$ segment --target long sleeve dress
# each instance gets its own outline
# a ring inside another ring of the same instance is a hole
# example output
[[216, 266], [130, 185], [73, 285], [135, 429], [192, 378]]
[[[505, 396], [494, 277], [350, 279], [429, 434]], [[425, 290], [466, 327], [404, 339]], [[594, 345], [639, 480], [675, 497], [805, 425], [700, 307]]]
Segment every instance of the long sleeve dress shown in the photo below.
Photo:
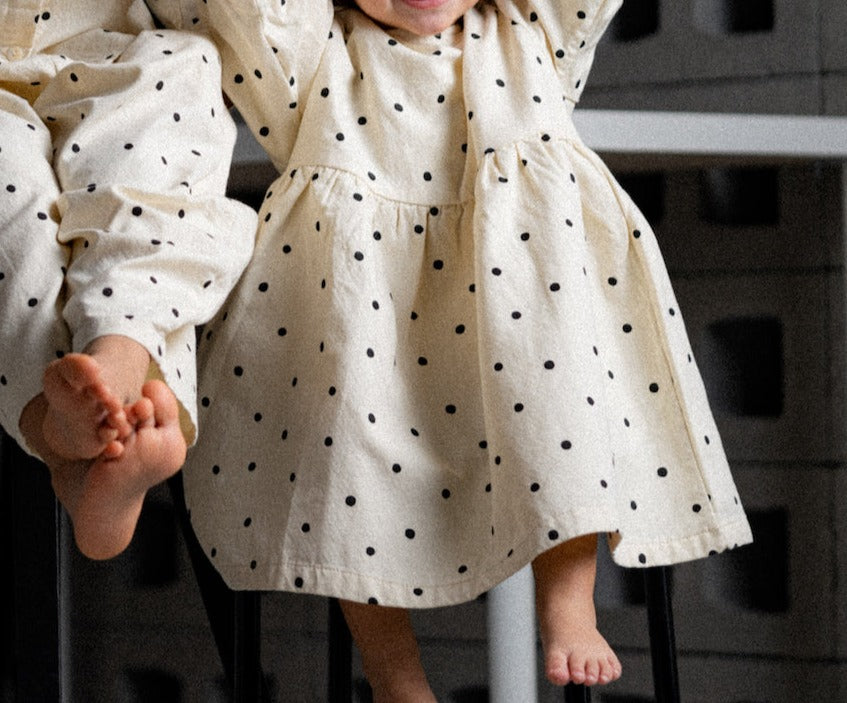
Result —
[[184, 472], [193, 527], [210, 558], [232, 588], [291, 590], [396, 606], [437, 606], [471, 599], [562, 541], [588, 533], [607, 533], [615, 561], [625, 566], [650, 566], [698, 558], [750, 541], [750, 533], [657, 245], [648, 223], [574, 129], [571, 117], [599, 39], [620, 0], [535, 0], [480, 2], [457, 26], [425, 39], [378, 26], [356, 9], [334, 9], [328, 0], [208, 0], [209, 26], [221, 52], [226, 89], [281, 173], [263, 200], [255, 256], [235, 292], [200, 341], [202, 436]]
[[[152, 356], [151, 375], [164, 378], [180, 401], [185, 438], [192, 442], [196, 433], [195, 325], [209, 319], [226, 297], [249, 259], [255, 234], [255, 215], [248, 207], [224, 197], [235, 138], [235, 126], [222, 100], [219, 55], [210, 41], [200, 35], [159, 29], [142, 0], [82, 0], [75, 2], [9, 0], [0, 6], [0, 425], [24, 447], [17, 425], [24, 406], [40, 392], [45, 365], [68, 351], [81, 351], [92, 339], [107, 334], [125, 335], [144, 345]], [[160, 2], [170, 26], [192, 28], [197, 25], [179, 4]]]

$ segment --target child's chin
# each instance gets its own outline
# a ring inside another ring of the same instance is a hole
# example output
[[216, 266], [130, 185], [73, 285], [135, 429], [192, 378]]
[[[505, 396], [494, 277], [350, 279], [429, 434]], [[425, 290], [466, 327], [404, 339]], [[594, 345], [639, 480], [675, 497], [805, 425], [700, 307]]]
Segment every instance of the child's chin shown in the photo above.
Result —
[[454, 24], [454, 21], [444, 20], [438, 20], [435, 19], [431, 20], [410, 23], [402, 28], [418, 36], [431, 36], [442, 32]]

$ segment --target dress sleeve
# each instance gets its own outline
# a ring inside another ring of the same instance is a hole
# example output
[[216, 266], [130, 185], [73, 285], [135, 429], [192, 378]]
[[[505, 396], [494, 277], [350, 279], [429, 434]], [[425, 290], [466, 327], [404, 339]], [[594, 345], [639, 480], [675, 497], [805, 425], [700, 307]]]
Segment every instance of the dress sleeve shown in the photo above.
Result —
[[63, 313], [72, 334], [74, 350], [82, 350], [91, 340], [106, 334], [125, 335], [142, 344], [152, 356], [151, 375], [164, 378], [182, 404], [184, 430], [189, 441], [195, 439], [195, 327], [213, 316], [239, 278], [252, 252], [257, 217], [249, 207], [224, 197], [236, 131], [222, 98], [218, 55], [210, 40], [186, 33], [164, 30], [139, 33], [114, 62], [72, 63], [59, 72], [34, 105], [53, 135], [54, 167], [61, 192], [58, 202], [60, 221], [58, 240], [72, 249], [66, 277], [66, 300]]
[[29, 402], [42, 391], [45, 366], [68, 351], [70, 344], [68, 330], [61, 316], [62, 290], [69, 257], [68, 248], [56, 242], [58, 216], [55, 211], [58, 189], [52, 168], [52, 145], [49, 131], [26, 100], [10, 91], [0, 90], [0, 235], [0, 423], [9, 435], [23, 448], [29, 449], [19, 427], [21, 413]]
[[238, 0], [208, 0], [208, 28], [222, 54], [224, 90], [237, 107], [254, 134], [279, 170], [283, 170], [292, 149], [303, 113], [303, 105], [330, 35], [334, 14], [331, 0]]
[[624, 0], [495, 0], [500, 11], [512, 16], [517, 13], [522, 21], [536, 27], [544, 33], [556, 67], [562, 80], [565, 97], [577, 103], [584, 88], [586, 79], [592, 65], [597, 44]]

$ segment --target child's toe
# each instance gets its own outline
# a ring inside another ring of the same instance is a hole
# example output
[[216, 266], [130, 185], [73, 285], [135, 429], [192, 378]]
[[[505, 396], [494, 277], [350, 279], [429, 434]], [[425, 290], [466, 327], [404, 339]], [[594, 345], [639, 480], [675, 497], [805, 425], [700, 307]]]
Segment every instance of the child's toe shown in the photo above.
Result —
[[564, 685], [568, 683], [570, 679], [568, 667], [567, 658], [563, 656], [554, 655], [548, 657], [546, 664], [546, 675], [548, 680], [555, 685]]
[[577, 684], [582, 684], [586, 682], [586, 672], [584, 662], [572, 656], [568, 661], [568, 680]]
[[601, 668], [599, 662], [595, 659], [590, 659], [586, 662], [585, 669], [585, 683], [588, 685], [592, 685], [598, 682]]
[[146, 382], [142, 389], [142, 395], [151, 402], [154, 410], [155, 418], [155, 422], [156, 426], [175, 424], [178, 420], [179, 408], [174, 395], [167, 385], [160, 381], [154, 380]]

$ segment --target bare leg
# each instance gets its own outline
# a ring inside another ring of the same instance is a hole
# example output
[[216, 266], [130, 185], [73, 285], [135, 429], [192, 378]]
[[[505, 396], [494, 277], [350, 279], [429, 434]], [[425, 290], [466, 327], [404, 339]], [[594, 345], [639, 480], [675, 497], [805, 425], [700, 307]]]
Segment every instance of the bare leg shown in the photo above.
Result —
[[44, 423], [44, 437], [49, 446], [58, 454], [68, 459], [91, 459], [103, 455], [114, 459], [122, 450], [121, 439], [129, 434], [131, 428], [125, 416], [124, 407], [138, 400], [149, 362], [149, 356], [145, 349], [130, 339], [118, 336], [107, 336], [95, 340], [86, 350], [86, 354], [70, 354], [48, 366], [44, 378], [44, 394], [48, 403]]
[[341, 601], [341, 606], [355, 642], [362, 656], [364, 671], [373, 691], [374, 703], [435, 703], [435, 698], [429, 686], [420, 659], [419, 650], [408, 612], [403, 609], [392, 608]]
[[621, 665], [616, 655], [597, 629], [594, 596], [597, 539], [595, 534], [568, 541], [542, 554], [532, 562], [536, 583], [536, 602], [545, 657], [545, 671], [548, 679], [555, 685], [608, 683], [619, 678], [621, 674]]

